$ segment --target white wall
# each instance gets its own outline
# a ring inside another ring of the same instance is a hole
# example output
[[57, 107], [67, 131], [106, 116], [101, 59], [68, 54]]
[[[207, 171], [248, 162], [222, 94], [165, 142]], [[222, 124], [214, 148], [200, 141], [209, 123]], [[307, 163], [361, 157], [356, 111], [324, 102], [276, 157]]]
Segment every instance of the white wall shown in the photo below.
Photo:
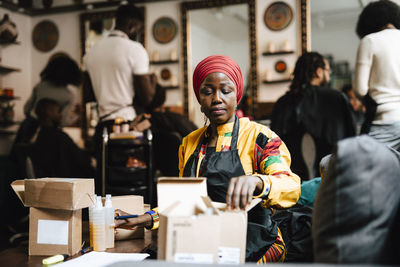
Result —
[[[268, 6], [276, 0], [257, 0], [256, 14], [257, 48], [258, 72], [258, 81], [259, 89], [258, 102], [274, 102], [288, 90], [289, 83], [269, 84], [263, 84], [262, 82], [265, 76], [265, 72], [268, 68], [271, 73], [271, 80], [287, 78], [288, 74], [281, 74], [274, 71], [274, 66], [277, 60], [283, 60], [287, 63], [288, 69], [293, 69], [299, 53], [299, 28], [297, 0], [284, 0], [293, 9], [293, 19], [290, 25], [281, 31], [272, 31], [268, 29], [264, 22], [264, 13]], [[263, 56], [262, 53], [266, 51], [268, 42], [274, 42], [277, 50], [284, 40], [289, 40], [290, 45], [295, 52], [294, 54], [286, 55]]]
[[[1, 8], [0, 9], [0, 15], [2, 18], [5, 13], [9, 14], [10, 18], [16, 25], [19, 33], [17, 40], [21, 43], [17, 45], [0, 46], [1, 64], [2, 65], [20, 69], [20, 72], [13, 72], [3, 76], [0, 76], [0, 86], [3, 88], [10, 88], [14, 89], [14, 95], [22, 99], [13, 101], [15, 105], [14, 109], [15, 113], [15, 119], [20, 121], [24, 117], [22, 109], [23, 103], [27, 99], [31, 85], [31, 22], [29, 17]], [[6, 154], [10, 147], [14, 136], [10, 135], [0, 135], [0, 154]], [[14, 126], [6, 128], [9, 130], [16, 130], [19, 125], [12, 125]]]
[[21, 97], [21, 100], [15, 101], [16, 106], [15, 110], [16, 114], [16, 119], [19, 120], [23, 117], [22, 110], [20, 110], [21, 104], [27, 96], [31, 83], [30, 79], [32, 74], [31, 73], [31, 22], [29, 17], [0, 8], [0, 16], [2, 17], [5, 13], [9, 14], [11, 20], [16, 24], [18, 31], [18, 36], [17, 40], [21, 43], [18, 45], [1, 46], [1, 64], [3, 65], [21, 69], [21, 72], [13, 72], [1, 77], [2, 87], [10, 87], [14, 89], [14, 94], [19, 97]]
[[[169, 54], [171, 50], [175, 50], [177, 52], [178, 58], [181, 58], [180, 41], [181, 30], [180, 19], [180, 1], [169, 1], [167, 2], [145, 4], [146, 10], [146, 34], [147, 45], [146, 47], [149, 53], [150, 57], [155, 50], [159, 52], [161, 60], [165, 59], [169, 59]], [[180, 89], [167, 90], [166, 106], [183, 106], [183, 101], [182, 86], [183, 82], [181, 72], [180, 64], [170, 64], [166, 65], [152, 65], [150, 70], [158, 75], [158, 81], [165, 86], [170, 84], [163, 84], [163, 82], [159, 76], [160, 71], [165, 67], [169, 68], [172, 74], [177, 76]], [[159, 18], [165, 16], [173, 19], [177, 25], [178, 29], [176, 36], [172, 41], [166, 44], [159, 44], [154, 38], [152, 32], [152, 28], [155, 21]]]

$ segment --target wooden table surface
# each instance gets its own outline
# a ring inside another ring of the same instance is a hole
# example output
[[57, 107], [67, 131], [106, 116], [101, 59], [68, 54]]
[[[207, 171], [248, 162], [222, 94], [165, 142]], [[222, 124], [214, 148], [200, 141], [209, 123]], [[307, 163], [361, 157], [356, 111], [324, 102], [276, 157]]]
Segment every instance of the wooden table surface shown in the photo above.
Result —
[[[42, 260], [50, 256], [28, 256], [28, 242], [25, 242], [17, 247], [7, 249], [0, 252], [0, 266], [19, 266], [23, 267], [27, 266], [32, 267], [42, 267]], [[115, 241], [115, 248], [111, 249], [107, 249], [106, 252], [127, 253], [138, 253], [143, 252], [148, 246], [155, 247], [157, 243], [156, 237], [152, 235], [150, 231], [145, 231], [145, 239], [138, 239], [119, 241]], [[67, 259], [67, 260], [81, 256], [80, 253], [75, 255]]]

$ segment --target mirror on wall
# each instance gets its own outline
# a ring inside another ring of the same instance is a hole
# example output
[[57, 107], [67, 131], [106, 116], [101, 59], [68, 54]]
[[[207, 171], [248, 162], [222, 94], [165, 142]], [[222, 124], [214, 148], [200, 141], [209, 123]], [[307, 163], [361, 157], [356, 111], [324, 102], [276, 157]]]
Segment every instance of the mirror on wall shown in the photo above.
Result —
[[194, 121], [200, 128], [204, 123], [204, 118], [201, 113], [200, 108], [192, 88], [192, 74], [195, 67], [201, 60], [210, 55], [221, 54], [232, 57], [239, 65], [243, 73], [245, 88], [245, 94], [255, 101], [254, 97], [257, 85], [255, 39], [255, 34], [254, 1], [238, 0], [212, 0], [210, 1], [199, 1], [182, 3], [181, 7], [183, 28], [182, 33], [183, 44], [182, 44], [184, 79], [184, 109], [190, 120]]
[[339, 0], [335, 1], [327, 0], [310, 0], [311, 28], [311, 49], [320, 53], [326, 57], [330, 62], [332, 71], [331, 80], [331, 86], [336, 89], [340, 89], [346, 84], [351, 84], [355, 66], [355, 63], [359, 39], [355, 31], [358, 17], [362, 10], [367, 4], [373, 0]]
[[[81, 39], [80, 37], [81, 55], [82, 58], [89, 49], [95, 45], [97, 41], [108, 36], [109, 32], [113, 30], [115, 26], [115, 10], [86, 13], [80, 14], [80, 29]], [[94, 97], [93, 92], [89, 92], [87, 86], [83, 86], [82, 94], [83, 108], [82, 134], [84, 139], [88, 139], [94, 134], [95, 128], [98, 122], [97, 105], [93, 100]], [[137, 35], [132, 38], [141, 43], [145, 46], [145, 20], [141, 31]], [[141, 7], [143, 14], [145, 14], [144, 7]]]

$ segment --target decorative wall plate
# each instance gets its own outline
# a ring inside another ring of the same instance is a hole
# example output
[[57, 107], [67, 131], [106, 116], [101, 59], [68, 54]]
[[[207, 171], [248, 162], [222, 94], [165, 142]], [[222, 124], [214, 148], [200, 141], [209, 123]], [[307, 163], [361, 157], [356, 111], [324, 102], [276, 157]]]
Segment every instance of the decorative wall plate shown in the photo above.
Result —
[[164, 80], [169, 80], [171, 77], [171, 71], [167, 68], [163, 68], [160, 73], [161, 78]]
[[277, 61], [275, 64], [275, 68], [276, 72], [281, 73], [285, 72], [287, 69], [287, 65], [285, 61], [281, 60]]
[[293, 12], [289, 5], [284, 2], [280, 1], [273, 3], [269, 5], [264, 14], [264, 21], [266, 26], [271, 30], [275, 31], [279, 31], [284, 29], [289, 26], [293, 18]]
[[169, 42], [176, 36], [177, 32], [177, 26], [175, 22], [170, 18], [166, 17], [162, 17], [158, 19], [157, 19], [155, 23], [153, 25], [153, 36], [156, 41], [160, 43], [167, 43]]
[[51, 21], [47, 20], [46, 20], [39, 22], [34, 28], [32, 34], [32, 40], [34, 45], [36, 49], [43, 52], [47, 52], [53, 49], [56, 45], [58, 41], [59, 37], [59, 33], [56, 24]]

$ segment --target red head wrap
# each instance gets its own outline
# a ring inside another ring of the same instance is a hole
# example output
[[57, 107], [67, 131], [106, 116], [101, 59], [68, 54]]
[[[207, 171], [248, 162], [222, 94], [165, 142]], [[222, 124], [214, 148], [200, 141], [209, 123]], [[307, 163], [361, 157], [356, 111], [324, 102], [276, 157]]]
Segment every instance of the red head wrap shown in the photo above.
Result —
[[193, 74], [193, 83], [194, 91], [196, 95], [198, 102], [199, 100], [199, 91], [201, 83], [203, 82], [207, 75], [218, 72], [223, 73], [235, 84], [237, 90], [236, 94], [237, 103], [239, 103], [242, 97], [243, 91], [243, 78], [241, 70], [238, 64], [231, 58], [227, 56], [219, 55], [214, 55], [206, 58], [201, 61], [196, 67]]

